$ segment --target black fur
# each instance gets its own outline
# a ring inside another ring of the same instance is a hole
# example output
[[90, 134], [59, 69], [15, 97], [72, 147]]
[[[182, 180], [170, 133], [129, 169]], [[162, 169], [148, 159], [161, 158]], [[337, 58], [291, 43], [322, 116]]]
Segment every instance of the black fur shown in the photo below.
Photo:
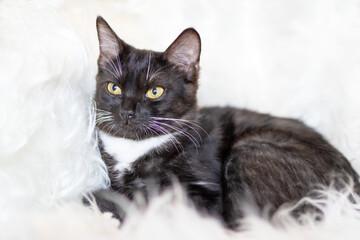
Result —
[[[113, 38], [109, 41], [115, 44], [118, 52], [112, 54], [100, 48], [99, 67], [95, 100], [98, 110], [110, 112], [113, 117], [112, 126], [107, 122], [101, 122], [97, 124], [98, 129], [111, 135], [118, 137], [140, 140], [164, 134], [162, 131], [150, 131], [143, 125], [150, 126], [152, 117], [187, 120], [192, 122], [161, 121], [169, 125], [162, 125], [167, 132], [174, 132], [174, 128], [181, 128], [187, 133], [177, 136], [178, 142], [171, 142], [142, 156], [132, 164], [131, 170], [125, 170], [120, 177], [113, 167], [117, 163], [104, 149], [100, 140], [99, 144], [103, 159], [107, 165], [111, 180], [111, 188], [130, 199], [134, 198], [134, 192], [142, 191], [146, 197], [154, 185], [161, 191], [171, 186], [174, 180], [179, 182], [185, 189], [189, 197], [200, 211], [219, 217], [231, 227], [235, 227], [237, 220], [244, 215], [244, 207], [250, 204], [261, 210], [268, 207], [270, 215], [282, 204], [296, 201], [307, 195], [318, 184], [328, 185], [335, 177], [346, 180], [349, 175], [355, 180], [355, 188], [359, 191], [358, 176], [344, 156], [333, 147], [319, 134], [299, 121], [291, 119], [278, 118], [245, 110], [230, 108], [197, 108], [196, 95], [198, 84], [200, 49], [200, 37], [194, 29], [186, 29], [164, 53], [135, 49], [120, 39], [100, 16], [97, 21], [100, 44], [105, 44], [106, 38], [101, 38], [104, 31]], [[158, 99], [152, 100], [145, 97], [146, 90], [156, 86], [162, 86], [166, 92]], [[110, 94], [105, 88], [110, 81], [122, 88], [122, 94], [118, 96]], [[109, 57], [113, 64], [120, 60], [122, 74], [118, 77], [114, 76]], [[150, 83], [148, 74], [159, 72]]]

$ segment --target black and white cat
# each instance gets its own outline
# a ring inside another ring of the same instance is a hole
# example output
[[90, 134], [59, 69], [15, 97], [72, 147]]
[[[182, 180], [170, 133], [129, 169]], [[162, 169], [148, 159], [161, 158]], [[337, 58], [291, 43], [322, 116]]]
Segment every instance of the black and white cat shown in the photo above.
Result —
[[134, 198], [134, 193], [141, 192], [146, 196], [154, 185], [161, 191], [171, 186], [175, 180], [181, 184], [196, 207], [200, 211], [218, 217], [230, 226], [235, 226], [238, 219], [243, 216], [243, 205], [250, 204], [261, 210], [265, 208], [270, 209], [270, 215], [283, 203], [294, 202], [305, 196], [319, 184], [328, 185], [335, 177], [346, 180], [349, 176], [355, 180], [355, 188], [359, 190], [358, 176], [344, 156], [333, 147], [319, 134], [299, 121], [290, 119], [280, 118], [245, 110], [226, 107], [198, 108], [196, 94], [198, 87], [199, 63], [201, 44], [199, 34], [192, 28], [187, 29], [163, 52], [136, 49], [119, 38], [102, 17], [97, 17], [97, 26], [100, 50], [95, 100], [97, 113], [97, 124], [101, 154], [108, 168], [113, 190], [130, 199]]

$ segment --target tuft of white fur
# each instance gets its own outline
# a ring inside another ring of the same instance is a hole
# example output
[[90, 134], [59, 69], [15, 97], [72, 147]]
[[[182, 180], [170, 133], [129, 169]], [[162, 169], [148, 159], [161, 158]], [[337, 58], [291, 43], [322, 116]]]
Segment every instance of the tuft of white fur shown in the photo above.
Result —
[[109, 182], [104, 164], [100, 158], [93, 135], [94, 123], [91, 99], [95, 86], [96, 62], [99, 53], [95, 22], [96, 16], [101, 14], [122, 39], [139, 48], [147, 48], [164, 51], [183, 29], [195, 26], [202, 38], [201, 71], [199, 101], [201, 105], [230, 105], [247, 108], [282, 116], [299, 118], [319, 131], [348, 157], [356, 169], [360, 171], [360, 80], [360, 31], [359, 7], [357, 0], [339, 1], [317, 0], [292, 1], [284, 0], [238, 0], [220, 1], [162, 0], [106, 1], [32, 0], [1, 0], [0, 6], [0, 239], [120, 239], [305, 239], [358, 239], [360, 235], [359, 197], [354, 195], [355, 203], [349, 201], [350, 188], [339, 192], [330, 188], [321, 190], [328, 200], [306, 199], [324, 210], [325, 216], [321, 223], [314, 222], [312, 215], [303, 215], [301, 225], [289, 217], [290, 206], [279, 211], [273, 224], [252, 215], [243, 220], [243, 231], [236, 233], [227, 231], [214, 219], [200, 216], [183, 199], [180, 189], [154, 199], [146, 211], [131, 208], [128, 221], [118, 230], [118, 222], [109, 218], [109, 214], [101, 214], [73, 201], [84, 192], [107, 186]]
[[[86, 50], [74, 31], [62, 22], [57, 11], [53, 6], [40, 2], [21, 1], [17, 2], [9, 1], [2, 1], [0, 5], [0, 14], [1, 18], [0, 27], [0, 74], [1, 78], [0, 87], [0, 108], [2, 113], [0, 117], [0, 191], [5, 198], [0, 198], [1, 206], [17, 207], [10, 199], [15, 198], [15, 202], [19, 199], [24, 202], [33, 201], [35, 205], [44, 206], [50, 206], [59, 199], [80, 196], [82, 192], [90, 191], [108, 185], [108, 180], [106, 170], [96, 148], [96, 144], [92, 137], [92, 130], [88, 131], [91, 121], [91, 100], [94, 82], [88, 80], [94, 78], [95, 70], [87, 55]], [[6, 208], [5, 214], [11, 208]]]

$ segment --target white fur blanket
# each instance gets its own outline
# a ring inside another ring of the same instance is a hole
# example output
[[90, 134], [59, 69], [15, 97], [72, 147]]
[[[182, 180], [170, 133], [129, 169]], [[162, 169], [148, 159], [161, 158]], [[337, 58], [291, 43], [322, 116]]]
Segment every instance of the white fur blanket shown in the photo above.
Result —
[[357, 0], [303, 0], [254, 0], [204, 1], [178, 0], [174, 1], [158, 0], [87, 1], [1, 0], [0, 6], [0, 239], [234, 239], [360, 239], [360, 200], [351, 205], [347, 197], [350, 192], [346, 189], [341, 193], [330, 190], [322, 192], [329, 197], [326, 202], [313, 201], [326, 211], [324, 222], [314, 223], [310, 216], [304, 216], [305, 225], [299, 225], [290, 218], [287, 209], [280, 211], [274, 225], [251, 215], [245, 219], [242, 233], [227, 232], [216, 220], [201, 217], [183, 202], [181, 190], [166, 194], [153, 200], [149, 209], [144, 211], [134, 210], [123, 228], [117, 229], [117, 221], [111, 219], [109, 215], [89, 210], [77, 202], [82, 193], [106, 186], [109, 180], [93, 139], [93, 125], [91, 107], [91, 97], [94, 90], [98, 47], [95, 28], [95, 19], [100, 13], [124, 40], [137, 47], [163, 51], [184, 28], [194, 26], [202, 37], [202, 46], [200, 89], [198, 94], [200, 105], [230, 105], [247, 108], [280, 116], [299, 118], [322, 133], [328, 140], [344, 153], [359, 172], [360, 165], [360, 6]]

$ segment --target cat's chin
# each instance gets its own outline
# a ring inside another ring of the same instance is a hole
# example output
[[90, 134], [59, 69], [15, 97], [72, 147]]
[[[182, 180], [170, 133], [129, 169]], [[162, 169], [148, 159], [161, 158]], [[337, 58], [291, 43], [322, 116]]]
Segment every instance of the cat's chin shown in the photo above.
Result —
[[98, 129], [105, 133], [114, 137], [129, 139], [138, 141], [157, 136], [152, 133], [148, 133], [150, 132], [145, 128], [137, 127], [129, 125], [116, 129], [111, 129], [109, 132], [109, 129], [104, 129], [100, 128]]

